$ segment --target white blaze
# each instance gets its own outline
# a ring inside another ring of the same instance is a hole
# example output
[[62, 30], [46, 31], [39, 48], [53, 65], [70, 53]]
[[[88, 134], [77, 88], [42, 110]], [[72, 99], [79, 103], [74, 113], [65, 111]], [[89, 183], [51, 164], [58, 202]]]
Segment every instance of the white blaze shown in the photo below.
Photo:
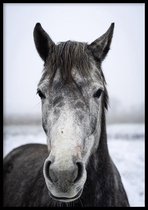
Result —
[[62, 169], [67, 168], [68, 164], [71, 164], [72, 158], [73, 156], [77, 156], [78, 151], [77, 149], [80, 144], [81, 136], [80, 129], [76, 123], [75, 121], [74, 114], [69, 108], [68, 105], [65, 105], [63, 110], [62, 110], [58, 119], [56, 123], [52, 125], [51, 133], [50, 134], [51, 148], [52, 148], [51, 152], [52, 154], [55, 158], [55, 163], [57, 163]]

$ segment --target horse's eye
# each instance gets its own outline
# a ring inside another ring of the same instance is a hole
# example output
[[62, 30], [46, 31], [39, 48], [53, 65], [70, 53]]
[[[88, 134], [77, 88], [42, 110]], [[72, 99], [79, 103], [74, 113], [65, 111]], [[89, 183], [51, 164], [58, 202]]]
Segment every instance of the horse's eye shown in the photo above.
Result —
[[98, 98], [99, 98], [102, 92], [102, 91], [103, 90], [99, 89], [94, 93], [93, 97]]
[[41, 99], [45, 99], [45, 95], [40, 91], [42, 90], [37, 90], [37, 94], [39, 95]]

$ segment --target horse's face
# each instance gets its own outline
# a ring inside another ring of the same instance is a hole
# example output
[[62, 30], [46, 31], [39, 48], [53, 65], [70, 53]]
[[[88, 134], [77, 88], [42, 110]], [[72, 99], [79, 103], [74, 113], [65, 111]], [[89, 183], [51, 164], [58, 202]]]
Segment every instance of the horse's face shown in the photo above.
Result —
[[[45, 57], [45, 50], [43, 56], [39, 48], [39, 45], [36, 40], [40, 33], [43, 37], [49, 40], [49, 38], [38, 23], [35, 29], [35, 38], [36, 46], [40, 55], [45, 61], [45, 66], [44, 73], [38, 85], [38, 92], [41, 98], [42, 104], [42, 121], [43, 127], [47, 136], [47, 142], [49, 155], [45, 161], [43, 170], [45, 181], [51, 197], [59, 201], [68, 202], [77, 199], [82, 193], [87, 176], [87, 165], [90, 156], [97, 148], [99, 144], [99, 140], [101, 129], [101, 115], [103, 107], [103, 98], [106, 91], [104, 84], [105, 82], [102, 74], [97, 65], [97, 63], [93, 57], [90, 51], [94, 49], [94, 43], [91, 45], [83, 47], [81, 54], [85, 52], [87, 59], [90, 54], [89, 65], [89, 76], [81, 73], [78, 65], [71, 65], [72, 68], [66, 71], [70, 71], [70, 78], [73, 80], [65, 81], [63, 79], [62, 73], [65, 73], [62, 68], [63, 63], [65, 58], [69, 59], [69, 56], [64, 56], [64, 50], [62, 50], [60, 55], [59, 60], [63, 59], [61, 63], [58, 61], [57, 63], [62, 65], [55, 65], [55, 69], [54, 76], [51, 81], [50, 72], [53, 72], [52, 65], [54, 65], [55, 57], [50, 63], [50, 56], [53, 57], [55, 56], [48, 53]], [[72, 56], [69, 44], [63, 44], [62, 48], [68, 46], [68, 53]], [[102, 52], [102, 58], [100, 53], [99, 63], [104, 55]], [[75, 54], [80, 53], [78, 50]], [[54, 49], [59, 47], [54, 46]], [[79, 59], [82, 59], [81, 55]], [[64, 69], [65, 71], [65, 64]]]
[[[70, 83], [61, 87], [61, 80], [59, 72], [57, 71], [51, 87], [49, 89], [49, 82], [46, 78], [39, 84], [38, 89], [42, 98], [42, 117], [43, 127], [46, 133], [47, 137], [49, 155], [44, 164], [44, 175], [49, 190], [53, 196], [60, 197], [71, 198], [80, 193], [79, 191], [83, 189], [84, 184], [86, 180], [86, 165], [90, 155], [97, 146], [99, 142], [101, 114], [101, 106], [102, 94], [104, 87], [102, 82], [97, 82], [95, 78], [90, 81], [84, 81], [84, 78], [78, 74], [78, 71], [74, 70], [72, 71], [75, 72], [73, 76], [77, 82], [78, 86], [81, 87], [82, 96], [78, 88], [73, 85], [73, 87], [69, 87]], [[95, 68], [91, 70], [95, 75]], [[97, 138], [95, 138], [97, 134]]]

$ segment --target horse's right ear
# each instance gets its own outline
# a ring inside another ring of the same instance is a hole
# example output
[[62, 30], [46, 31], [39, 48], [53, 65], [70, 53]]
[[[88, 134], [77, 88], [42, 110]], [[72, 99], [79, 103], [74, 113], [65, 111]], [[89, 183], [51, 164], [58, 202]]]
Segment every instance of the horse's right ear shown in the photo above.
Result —
[[111, 43], [114, 29], [114, 23], [112, 23], [109, 28], [104, 34], [89, 45], [88, 46], [88, 47], [91, 51], [93, 55], [95, 58], [96, 59], [100, 61], [103, 61], [107, 54], [110, 48]]
[[35, 45], [38, 52], [40, 56], [43, 60], [45, 63], [46, 61], [46, 60], [48, 56], [50, 47], [51, 47], [56, 44], [54, 44], [54, 43], [49, 36], [43, 29], [40, 23], [37, 23], [35, 26], [34, 30], [33, 32]]

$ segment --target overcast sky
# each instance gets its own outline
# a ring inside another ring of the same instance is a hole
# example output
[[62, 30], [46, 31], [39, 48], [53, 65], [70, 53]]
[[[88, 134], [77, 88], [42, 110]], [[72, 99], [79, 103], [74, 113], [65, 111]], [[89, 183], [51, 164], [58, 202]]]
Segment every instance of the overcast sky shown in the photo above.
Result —
[[133, 106], [140, 106], [144, 101], [144, 61], [144, 49], [145, 45], [144, 28], [144, 4], [96, 4], [4, 4], [4, 78], [4, 115], [15, 114], [35, 114], [40, 113], [41, 108], [39, 98], [36, 94], [36, 89], [42, 73], [43, 63], [36, 51], [33, 39], [33, 30], [36, 23], [40, 22], [42, 26], [48, 33], [55, 43], [56, 42], [70, 40], [81, 41], [90, 43], [106, 32], [112, 22], [115, 22], [115, 28], [111, 48], [107, 57], [103, 63], [103, 69], [107, 83], [108, 92], [110, 97], [115, 98], [120, 102], [123, 108], [129, 109]]

